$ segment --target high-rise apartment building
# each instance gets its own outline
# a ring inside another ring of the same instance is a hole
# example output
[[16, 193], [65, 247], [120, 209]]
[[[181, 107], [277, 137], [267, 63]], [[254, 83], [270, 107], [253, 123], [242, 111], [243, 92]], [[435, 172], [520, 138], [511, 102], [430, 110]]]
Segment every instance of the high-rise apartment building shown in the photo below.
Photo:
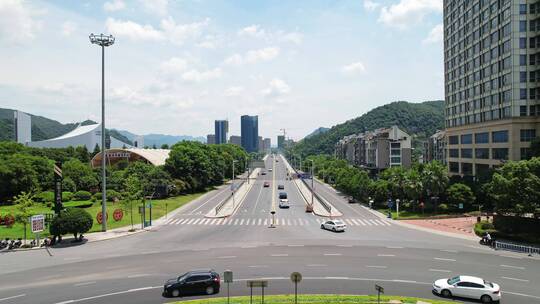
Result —
[[216, 136], [213, 134], [207, 134], [207, 144], [216, 144]]
[[234, 144], [240, 146], [242, 145], [241, 138], [240, 136], [235, 135], [231, 135], [229, 141], [230, 144]]
[[269, 138], [264, 138], [263, 143], [264, 141], [263, 147], [264, 147], [263, 151], [266, 152], [270, 152], [271, 148], [271, 139]]
[[229, 127], [228, 120], [215, 120], [215, 143], [218, 144], [223, 144], [227, 143], [227, 136]]
[[242, 146], [248, 153], [253, 152], [257, 152], [259, 147], [258, 123], [258, 116], [243, 115], [241, 118], [241, 140]]
[[278, 149], [283, 149], [285, 145], [285, 136], [283, 135], [278, 135], [277, 138], [277, 145]]
[[539, 134], [540, 101], [540, 34], [540, 2], [527, 0], [472, 1], [468, 0], [444, 0], [444, 48], [446, 133], [448, 148], [447, 158], [449, 172], [454, 175], [472, 176], [481, 174], [507, 160], [517, 160], [529, 158], [530, 153], [530, 141]]

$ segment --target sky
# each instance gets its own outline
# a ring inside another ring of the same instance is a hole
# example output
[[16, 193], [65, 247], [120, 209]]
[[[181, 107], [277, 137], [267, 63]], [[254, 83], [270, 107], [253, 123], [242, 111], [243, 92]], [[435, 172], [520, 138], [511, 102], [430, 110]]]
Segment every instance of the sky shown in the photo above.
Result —
[[0, 107], [16, 109], [68, 123], [90, 119], [99, 122], [101, 118], [101, 49], [89, 41], [89, 33], [114, 34], [115, 44], [105, 49], [106, 126], [139, 134], [153, 133], [200, 136], [214, 132], [214, 119], [230, 119], [230, 134], [240, 135], [240, 115], [259, 115], [259, 135], [272, 138], [273, 145], [284, 128], [289, 136], [297, 141], [318, 127], [329, 127], [361, 115], [375, 107], [399, 100], [419, 102], [444, 98], [442, 24], [442, 0], [267, 0], [184, 0], [32, 1], [0, 0]]

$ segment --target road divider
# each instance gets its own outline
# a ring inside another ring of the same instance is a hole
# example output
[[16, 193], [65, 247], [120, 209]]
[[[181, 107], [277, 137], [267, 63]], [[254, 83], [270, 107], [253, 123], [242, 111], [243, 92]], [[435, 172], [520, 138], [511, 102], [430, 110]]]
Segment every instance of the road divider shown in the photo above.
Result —
[[231, 196], [227, 197], [222, 201], [214, 208], [209, 211], [204, 217], [211, 218], [221, 218], [228, 217], [234, 214], [239, 208], [241, 206], [247, 195], [255, 183], [256, 179], [260, 172], [260, 168], [256, 168], [250, 173], [249, 177], [250, 181], [243, 180], [235, 186], [235, 190], [231, 192]]
[[[319, 216], [328, 217], [339, 217], [343, 214], [329, 202], [320, 196], [315, 192], [313, 192], [313, 213]], [[297, 187], [307, 206], [311, 204], [312, 191], [306, 183], [306, 182], [293, 176], [292, 179], [293, 182]], [[289, 173], [295, 175], [298, 173], [281, 154], [280, 157], [285, 165]]]

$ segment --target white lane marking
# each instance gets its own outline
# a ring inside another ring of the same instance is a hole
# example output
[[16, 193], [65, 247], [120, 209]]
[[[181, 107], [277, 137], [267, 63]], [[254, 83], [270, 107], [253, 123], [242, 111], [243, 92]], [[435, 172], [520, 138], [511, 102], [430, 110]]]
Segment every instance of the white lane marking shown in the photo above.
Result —
[[197, 222], [199, 222], [203, 219], [196, 219], [191, 223], [189, 223], [195, 225], [199, 223]]
[[170, 225], [174, 225], [179, 219], [172, 219], [169, 223]]
[[160, 252], [158, 251], [145, 251], [141, 252], [141, 254], [155, 254]]
[[380, 221], [384, 223], [384, 224], [388, 226], [392, 226], [391, 222], [390, 221], [381, 219]]
[[69, 258], [65, 258], [62, 260], [69, 261], [83, 259], [80, 257], [71, 257]]
[[148, 286], [150, 287], [145, 287], [133, 289], [130, 289], [129, 292], [134, 292], [147, 290], [156, 288], [157, 287]]
[[233, 225], [237, 225], [239, 221], [239, 219], [235, 219], [233, 223], [231, 224]]
[[130, 275], [126, 277], [128, 278], [136, 278], [150, 276], [150, 274], [133, 274], [135, 275]]
[[304, 245], [298, 244], [300, 245], [292, 244], [290, 245], [286, 245], [289, 247], [304, 247]]
[[252, 265], [247, 267], [251, 268], [266, 268], [269, 266], [267, 265]]
[[205, 219], [201, 220], [202, 221], [198, 224], [202, 225], [206, 225], [209, 220], [210, 219]]
[[502, 254], [498, 256], [504, 257], [518, 259], [522, 259], [524, 258], [520, 256], [506, 255]]
[[334, 277], [329, 276], [325, 277], [325, 279], [338, 280], [347, 280], [350, 278], [348, 277]]
[[459, 252], [456, 250], [439, 250], [442, 252], [455, 253]]
[[239, 225], [243, 225], [244, 221], [244, 219], [241, 219]]
[[523, 282], [529, 282], [529, 280], [516, 278], [502, 276], [501, 278], [503, 279], [516, 281]]
[[262, 224], [262, 220], [260, 217], [258, 220], [258, 225], [260, 226]]
[[240, 247], [245, 249], [248, 248], [257, 248], [257, 246], [253, 245], [244, 245], [246, 246], [242, 246]]
[[367, 268], [375, 268], [386, 269], [387, 267], [387, 266], [371, 265], [366, 265]]
[[378, 224], [379, 225], [384, 226], [384, 222], [383, 224], [380, 220], [371, 220], [374, 222]]
[[287, 226], [291, 226], [291, 222], [290, 219], [287, 219]]
[[179, 220], [176, 224], [177, 225], [183, 224], [189, 220], [187, 219], [183, 219]]
[[189, 219], [189, 220], [184, 223], [184, 224], [188, 225], [192, 223], [195, 219]]
[[89, 285], [94, 284], [97, 282], [95, 281], [88, 281], [90, 282], [85, 282], [74, 284], [73, 286], [77, 287]]
[[354, 246], [352, 245], [336, 245], [338, 247], [342, 247], [351, 248]]
[[191, 215], [193, 214], [208, 203], [225, 191], [229, 188], [227, 187], [226, 187], [222, 190], [217, 192], [216, 195], [212, 196], [206, 201], [193, 210], [189, 213], [187, 213]]
[[519, 296], [528, 297], [539, 299], [540, 299], [540, 296], [537, 296], [529, 295], [521, 293], [517, 293], [513, 292], [505, 291], [505, 294], [510, 294]]
[[395, 282], [410, 283], [416, 283], [416, 281], [412, 280], [406, 280], [396, 279], [391, 281]]
[[522, 270], [526, 269], [524, 267], [516, 266], [506, 265], [502, 264], [501, 266], [500, 264], [500, 267], [507, 268], [518, 269]]
[[366, 226], [366, 224], [363, 220], [359, 219], [357, 220], [362, 224], [360, 225]]
[[212, 222], [208, 223], [211, 225], [215, 225], [219, 220], [218, 219], [214, 219], [210, 221]]
[[18, 295], [17, 295], [9, 297], [4, 298], [0, 298], [0, 301], [4, 301], [8, 300], [22, 297], [26, 296], [26, 294], [20, 294]]
[[352, 226], [353, 225], [351, 221], [348, 219], [343, 219], [343, 221], [347, 224]]
[[440, 258], [436, 257], [433, 259], [441, 261], [447, 261], [454, 262], [457, 260], [453, 259], [445, 258]]
[[371, 221], [373, 224], [374, 222], [375, 227], [376, 226], [380, 225], [376, 222], [374, 221], [376, 220], [368, 220]]
[[129, 290], [116, 292], [99, 295], [90, 297], [73, 300], [71, 300], [55, 303], [58, 304], [63, 304], [79, 302], [91, 300], [105, 297], [123, 294], [133, 292], [145, 290], [163, 288], [163, 286], [159, 285], [161, 286], [153, 286], [135, 289], [131, 289]]
[[436, 272], [443, 272], [448, 273], [452, 272], [450, 270], [438, 269], [429, 269], [429, 271]]
[[271, 254], [272, 257], [284, 257], [288, 256], [288, 254]]
[[236, 256], [222, 256], [217, 258], [221, 259], [227, 259], [236, 258]]
[[169, 218], [171, 219], [167, 219], [165, 222], [166, 225], [170, 224], [171, 221], [175, 219], [173, 218]]
[[264, 224], [265, 226], [268, 225], [268, 219], [264, 219]]
[[402, 249], [405, 247], [397, 246], [388, 246], [385, 248], [392, 249]]
[[202, 224], [202, 222], [206, 219], [199, 219], [197, 220], [193, 223], [194, 225], [198, 224]]
[[364, 219], [365, 223], [369, 226], [372, 226], [372, 223], [370, 222], [368, 221], [370, 220]]
[[343, 254], [339, 253], [326, 253], [322, 255], [326, 256], [340, 256]]
[[245, 225], [250, 225], [250, 219], [247, 219]]
[[395, 257], [395, 255], [391, 254], [379, 254], [376, 256], [383, 257]]
[[309, 264], [305, 266], [309, 267], [325, 267], [328, 265], [324, 264]]
[[359, 226], [360, 224], [361, 223], [357, 222], [357, 219], [351, 219], [351, 221], [353, 221], [355, 225]]

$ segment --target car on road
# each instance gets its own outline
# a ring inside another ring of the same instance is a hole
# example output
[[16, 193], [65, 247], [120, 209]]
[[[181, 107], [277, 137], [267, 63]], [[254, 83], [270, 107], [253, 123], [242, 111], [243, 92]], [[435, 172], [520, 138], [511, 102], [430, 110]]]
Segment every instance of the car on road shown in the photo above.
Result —
[[436, 280], [433, 284], [433, 292], [444, 297], [449, 298], [454, 296], [479, 300], [483, 303], [490, 303], [496, 301], [500, 301], [501, 297], [501, 290], [499, 285], [485, 280], [478, 277], [460, 275], [462, 276], [456, 276], [452, 278], [448, 278]]
[[280, 199], [279, 206], [279, 208], [288, 208], [290, 207], [289, 202], [289, 200], [287, 199]]
[[284, 185], [280, 184], [279, 184], [277, 188], [279, 189], [277, 190], [283, 190], [284, 189]]
[[271, 168], [269, 168], [268, 171], [271, 172], [274, 170]]
[[266, 181], [263, 183], [263, 187], [269, 187], [270, 185], [270, 183]]
[[282, 199], [287, 199], [288, 197], [287, 198], [287, 193], [285, 192], [281, 192], [279, 193], [279, 197], [280, 201]]
[[353, 196], [348, 196], [347, 199], [348, 203], [353, 204], [351, 203], [356, 203], [356, 201]]
[[219, 293], [220, 285], [220, 277], [218, 273], [211, 269], [206, 270], [195, 270], [187, 272], [180, 276], [179, 277], [167, 280], [164, 285], [163, 296], [169, 296], [176, 297], [188, 295], [200, 295], [204, 294], [209, 295]]
[[342, 221], [338, 220], [328, 220], [330, 221], [323, 222], [321, 225], [321, 229], [330, 230], [336, 232], [340, 231], [343, 232], [344, 232], [346, 228], [346, 224]]
[[261, 174], [262, 175], [266, 175], [266, 171], [262, 171]]

